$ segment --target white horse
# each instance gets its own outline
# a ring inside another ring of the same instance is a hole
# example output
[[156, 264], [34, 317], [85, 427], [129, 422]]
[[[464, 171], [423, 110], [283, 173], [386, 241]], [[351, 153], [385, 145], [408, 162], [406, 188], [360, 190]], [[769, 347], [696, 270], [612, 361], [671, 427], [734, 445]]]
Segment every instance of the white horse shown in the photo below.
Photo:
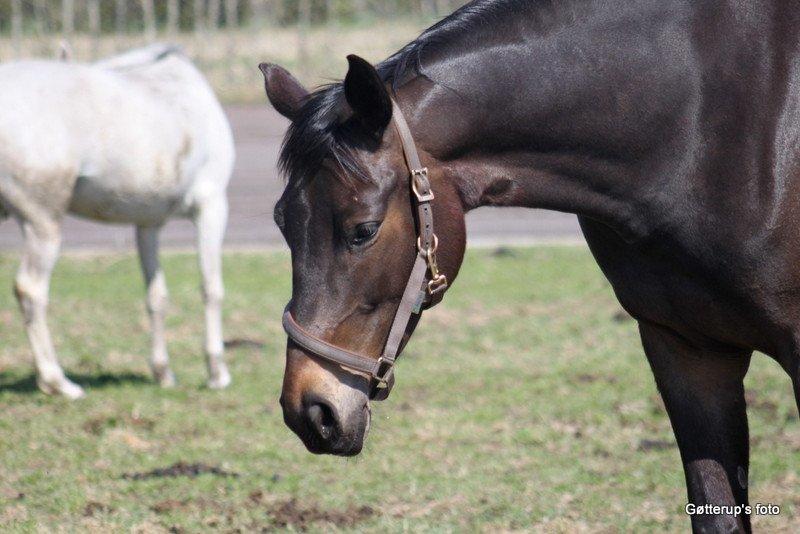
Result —
[[46, 322], [49, 283], [61, 241], [60, 223], [67, 212], [95, 220], [136, 225], [137, 244], [147, 290], [146, 302], [152, 329], [152, 369], [157, 382], [166, 387], [175, 383], [170, 369], [164, 329], [167, 289], [158, 258], [159, 229], [171, 217], [190, 217], [196, 222], [205, 307], [206, 351], [210, 388], [225, 388], [231, 380], [223, 358], [221, 248], [228, 212], [226, 190], [235, 160], [231, 129], [217, 99], [200, 72], [174, 46], [154, 45], [91, 64], [66, 63], [59, 61], [21, 61], [0, 65], [0, 219], [9, 215], [19, 222], [26, 242], [22, 260], [15, 282], [15, 292], [21, 307], [36, 366], [38, 387], [47, 393], [77, 398], [84, 394], [81, 388], [66, 378], [56, 356]]

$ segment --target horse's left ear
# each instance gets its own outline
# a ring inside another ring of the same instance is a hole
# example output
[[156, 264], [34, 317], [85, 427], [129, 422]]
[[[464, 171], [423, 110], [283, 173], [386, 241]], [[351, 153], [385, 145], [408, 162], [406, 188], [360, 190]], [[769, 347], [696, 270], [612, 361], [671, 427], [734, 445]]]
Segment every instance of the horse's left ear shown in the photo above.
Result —
[[357, 55], [348, 55], [347, 59], [349, 64], [349, 69], [344, 81], [345, 97], [354, 114], [355, 118], [373, 135], [380, 135], [388, 125], [392, 116], [392, 102], [388, 92], [376, 69], [367, 61]]
[[266, 93], [271, 103], [278, 112], [290, 120], [294, 120], [303, 104], [308, 97], [309, 93], [302, 84], [285, 69], [277, 65], [268, 63], [262, 63], [258, 66], [264, 76]]

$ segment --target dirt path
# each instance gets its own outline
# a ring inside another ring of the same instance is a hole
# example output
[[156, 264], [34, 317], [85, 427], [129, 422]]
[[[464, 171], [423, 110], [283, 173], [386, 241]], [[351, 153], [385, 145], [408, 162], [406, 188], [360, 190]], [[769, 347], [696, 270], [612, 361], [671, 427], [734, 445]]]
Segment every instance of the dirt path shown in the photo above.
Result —
[[[237, 151], [237, 165], [229, 188], [230, 216], [226, 240], [226, 245], [239, 247], [282, 246], [283, 240], [271, 217], [272, 207], [280, 194], [282, 183], [276, 172], [277, 155], [287, 122], [266, 105], [262, 106], [226, 106], [234, 133]], [[536, 210], [483, 208], [468, 214], [469, 243], [473, 244], [546, 242], [551, 241], [582, 241], [576, 218], [570, 215]], [[107, 225], [70, 217], [64, 224], [64, 247], [71, 249], [132, 249], [134, 244], [132, 227]], [[162, 241], [166, 246], [179, 247], [193, 246], [195, 237], [193, 225], [187, 221], [169, 221], [162, 235]], [[12, 221], [8, 220], [0, 224], [0, 251], [21, 247], [22, 242], [18, 229]]]

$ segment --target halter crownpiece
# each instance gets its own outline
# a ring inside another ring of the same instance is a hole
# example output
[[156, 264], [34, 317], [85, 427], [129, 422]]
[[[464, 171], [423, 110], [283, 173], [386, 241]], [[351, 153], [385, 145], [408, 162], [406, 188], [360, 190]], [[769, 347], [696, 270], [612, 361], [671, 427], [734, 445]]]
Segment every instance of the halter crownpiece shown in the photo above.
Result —
[[419, 315], [425, 304], [435, 304], [432, 297], [442, 292], [448, 287], [447, 277], [438, 269], [437, 258], [438, 238], [434, 232], [433, 217], [431, 204], [435, 197], [431, 187], [427, 168], [422, 165], [410, 129], [396, 101], [392, 98], [393, 122], [400, 138], [405, 161], [410, 173], [411, 202], [416, 208], [417, 221], [416, 258], [385, 343], [382, 355], [376, 359], [338, 347], [310, 333], [297, 323], [290, 311], [291, 302], [285, 309], [282, 323], [288, 337], [298, 345], [317, 357], [338, 365], [351, 372], [364, 375], [370, 380], [370, 399], [384, 400], [390, 393], [395, 362], [398, 356], [403, 336], [414, 315]]

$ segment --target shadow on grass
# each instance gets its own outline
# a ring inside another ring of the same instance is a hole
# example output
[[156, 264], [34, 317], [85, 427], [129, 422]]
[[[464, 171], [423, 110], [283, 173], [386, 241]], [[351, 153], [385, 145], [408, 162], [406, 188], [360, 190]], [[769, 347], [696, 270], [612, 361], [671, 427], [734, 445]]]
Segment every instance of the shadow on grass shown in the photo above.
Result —
[[260, 340], [256, 340], [247, 338], [233, 338], [224, 341], [224, 348], [227, 349], [246, 348], [249, 349], [263, 349], [266, 345], [266, 343]]
[[[144, 374], [123, 372], [116, 374], [105, 373], [89, 374], [68, 374], [68, 378], [84, 387], [92, 389], [98, 389], [110, 387], [118, 387], [129, 384], [154, 384], [151, 377]], [[36, 377], [34, 373], [21, 378], [17, 375], [7, 372], [0, 372], [0, 392], [4, 391], [8, 391], [20, 393], [26, 393], [39, 392], [36, 382]]]

